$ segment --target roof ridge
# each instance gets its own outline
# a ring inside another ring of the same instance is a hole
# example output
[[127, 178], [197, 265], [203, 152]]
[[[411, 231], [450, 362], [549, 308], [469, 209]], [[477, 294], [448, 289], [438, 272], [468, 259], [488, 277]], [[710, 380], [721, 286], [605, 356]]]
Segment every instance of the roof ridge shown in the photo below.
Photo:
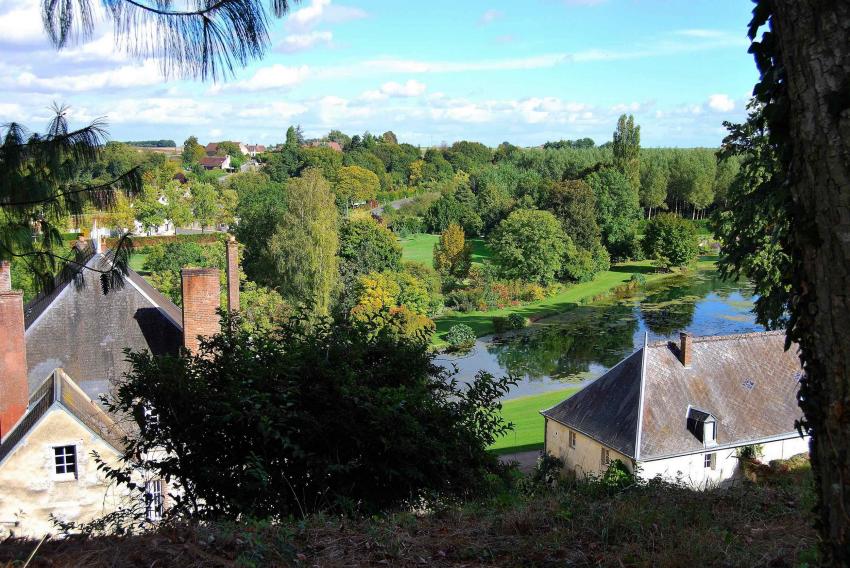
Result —
[[[786, 334], [786, 330], [770, 330], [766, 331], [741, 333], [737, 334], [692, 336], [692, 343], [716, 342], [723, 341], [741, 340], [756, 337], [766, 337]], [[673, 340], [658, 340], [648, 344], [649, 347], [666, 347], [672, 342], [676, 342]]]

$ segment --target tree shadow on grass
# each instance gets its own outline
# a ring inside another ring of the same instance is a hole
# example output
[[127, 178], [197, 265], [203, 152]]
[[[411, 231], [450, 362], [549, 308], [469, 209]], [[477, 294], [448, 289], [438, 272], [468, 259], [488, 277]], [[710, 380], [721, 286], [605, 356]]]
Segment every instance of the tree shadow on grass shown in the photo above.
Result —
[[609, 270], [612, 272], [625, 273], [629, 273], [652, 274], [658, 271], [657, 267], [649, 265], [635, 264], [627, 264], [623, 265], [617, 265], [611, 266]]

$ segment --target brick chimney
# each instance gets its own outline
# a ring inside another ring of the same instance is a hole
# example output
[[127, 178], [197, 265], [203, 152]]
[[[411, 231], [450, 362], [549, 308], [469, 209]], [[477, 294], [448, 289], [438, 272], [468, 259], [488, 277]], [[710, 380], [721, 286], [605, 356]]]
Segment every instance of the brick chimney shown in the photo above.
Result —
[[693, 339], [690, 333], [686, 332], [680, 332], [680, 341], [679, 350], [680, 360], [685, 368], [690, 368], [692, 360], [692, 347]]
[[[0, 328], [2, 335], [0, 342], [0, 438], [4, 438], [27, 410], [29, 392], [27, 370], [23, 302], [23, 292], [11, 290], [0, 290]], [[8, 272], [9, 264], [5, 263], [0, 269]]]
[[181, 270], [182, 283], [184, 348], [196, 354], [200, 344], [197, 336], [209, 336], [214, 335], [220, 331], [220, 321], [217, 311], [220, 306], [220, 295], [219, 270], [214, 268], [185, 268]]
[[226, 270], [228, 310], [231, 312], [240, 310], [239, 283], [239, 269], [238, 246], [234, 236], [230, 236], [227, 242], [226, 253]]
[[0, 261], [0, 292], [6, 292], [11, 291], [11, 266], [9, 260]]

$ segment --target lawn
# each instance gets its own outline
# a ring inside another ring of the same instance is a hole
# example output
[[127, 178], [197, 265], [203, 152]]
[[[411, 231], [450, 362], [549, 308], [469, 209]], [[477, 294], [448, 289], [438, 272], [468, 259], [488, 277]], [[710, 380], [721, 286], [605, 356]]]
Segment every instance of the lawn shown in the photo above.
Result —
[[[478, 337], [494, 333], [492, 321], [495, 316], [506, 316], [512, 313], [518, 313], [530, 318], [538, 319], [567, 311], [598, 296], [602, 295], [629, 281], [633, 274], [644, 274], [648, 283], [668, 277], [672, 273], [662, 273], [656, 272], [650, 261], [635, 261], [615, 265], [609, 270], [598, 274], [593, 280], [569, 286], [557, 294], [538, 302], [488, 311], [459, 312], [449, 311], [444, 315], [435, 320], [437, 331], [432, 340], [432, 344], [436, 347], [445, 346], [444, 336], [453, 325], [462, 323], [470, 326]], [[697, 269], [711, 269], [714, 265], [716, 257], [702, 257], [697, 264]]]
[[[403, 260], [419, 262], [431, 267], [433, 262], [433, 251], [434, 245], [439, 241], [439, 235], [425, 234], [417, 234], [411, 237], [400, 239], [403, 253]], [[472, 262], [480, 264], [485, 260], [491, 257], [492, 253], [487, 247], [483, 239], [479, 238], [468, 239], [472, 246]]]
[[130, 257], [129, 264], [130, 268], [135, 271], [142, 274], [146, 274], [143, 268], [144, 267], [144, 263], [147, 257], [147, 253], [134, 252]]
[[544, 440], [544, 418], [538, 413], [542, 410], [550, 408], [579, 391], [578, 386], [566, 389], [512, 399], [503, 402], [502, 415], [505, 420], [514, 424], [514, 430], [498, 440], [489, 448], [499, 454], [531, 450], [542, 448]]

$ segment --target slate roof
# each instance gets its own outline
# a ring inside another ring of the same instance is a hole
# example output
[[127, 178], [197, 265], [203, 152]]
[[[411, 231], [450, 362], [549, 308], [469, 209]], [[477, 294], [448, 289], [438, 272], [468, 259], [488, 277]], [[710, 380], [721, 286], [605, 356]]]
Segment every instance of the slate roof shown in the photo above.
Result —
[[[28, 373], [30, 392], [35, 392], [45, 377], [58, 368], [63, 368], [92, 399], [97, 400], [100, 394], [108, 392], [111, 381], [122, 376], [128, 368], [123, 349], [147, 350], [156, 355], [177, 354], [182, 343], [182, 312], [177, 306], [147, 283], [140, 275], [130, 270], [122, 289], [103, 294], [98, 273], [86, 270], [83, 274], [84, 285], [80, 288], [68, 282], [59, 285], [49, 294], [39, 296], [25, 306], [25, 323]], [[96, 266], [109, 261], [103, 255], [97, 254], [88, 261], [87, 266]]]
[[801, 415], [796, 398], [802, 371], [796, 348], [784, 350], [785, 334], [780, 331], [726, 336], [692, 337], [692, 365], [685, 369], [678, 357], [678, 346], [668, 342], [647, 344], [574, 396], [541, 413], [546, 417], [573, 428], [630, 457], [640, 460], [649, 460], [703, 451], [705, 446], [687, 429], [687, 414], [690, 406], [709, 413], [717, 419], [716, 440], [718, 447], [741, 445], [758, 440], [795, 435], [795, 422]]
[[0, 444], [0, 465], [14, 449], [48, 411], [56, 405], [75, 417], [94, 433], [120, 452], [123, 446], [122, 441], [123, 435], [118, 426], [98, 404], [93, 401], [72, 381], [62, 369], [55, 369], [30, 396], [27, 412]]

